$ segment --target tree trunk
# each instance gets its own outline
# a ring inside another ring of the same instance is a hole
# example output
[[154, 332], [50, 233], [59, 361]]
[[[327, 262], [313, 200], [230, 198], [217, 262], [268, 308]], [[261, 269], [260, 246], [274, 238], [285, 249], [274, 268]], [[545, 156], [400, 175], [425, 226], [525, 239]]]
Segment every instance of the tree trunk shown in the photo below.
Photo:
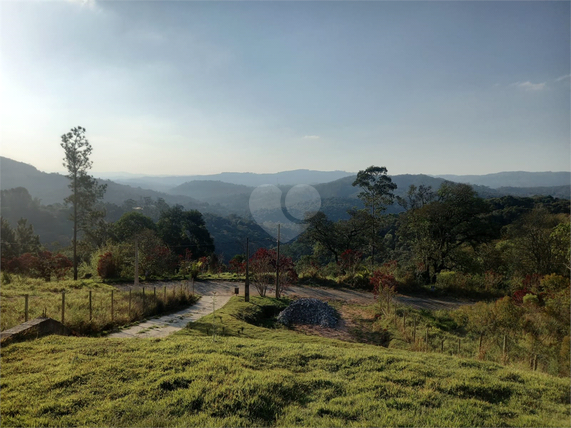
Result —
[[73, 193], [74, 197], [73, 201], [74, 211], [74, 216], [73, 223], [74, 221], [73, 242], [73, 260], [74, 280], [78, 279], [77, 253], [77, 225], [78, 221], [77, 216], [77, 173], [74, 173], [74, 184]]

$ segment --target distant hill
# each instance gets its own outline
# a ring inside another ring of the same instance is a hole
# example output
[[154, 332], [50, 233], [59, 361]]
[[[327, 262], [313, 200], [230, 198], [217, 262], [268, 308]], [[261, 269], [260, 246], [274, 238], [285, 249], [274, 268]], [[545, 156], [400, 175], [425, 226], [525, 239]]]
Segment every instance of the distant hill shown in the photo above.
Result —
[[139, 186], [162, 191], [168, 191], [186, 182], [199, 181], [219, 181], [227, 183], [254, 187], [266, 184], [281, 185], [313, 184], [324, 183], [336, 180], [343, 177], [355, 175], [353, 173], [342, 171], [318, 171], [312, 170], [300, 169], [298, 170], [286, 171], [275, 173], [241, 173], [227, 172], [218, 174], [206, 175], [170, 176], [163, 177], [157, 176], [149, 176], [133, 178], [117, 178], [117, 182], [134, 186]]
[[[132, 199], [139, 202], [144, 197], [163, 198], [169, 205], [180, 204], [187, 208], [226, 216], [233, 214], [249, 216], [249, 200], [252, 190], [259, 185], [280, 183], [279, 187], [286, 193], [293, 184], [309, 184], [335, 176], [339, 177], [331, 181], [313, 184], [322, 199], [322, 210], [335, 219], [345, 216], [348, 208], [361, 206], [357, 196], [359, 189], [351, 185], [357, 176], [341, 171], [325, 172], [305, 170], [297, 170], [273, 174], [225, 173], [214, 175], [209, 177], [222, 177], [243, 183], [228, 182], [220, 180], [192, 180], [180, 184], [181, 179], [190, 177], [162, 177], [162, 183], [166, 187], [163, 192], [138, 187], [134, 187], [106, 180], [100, 180], [108, 185], [104, 201], [122, 206], [125, 200]], [[68, 179], [60, 174], [42, 172], [30, 165], [0, 156], [0, 167], [1, 189], [23, 187], [27, 189], [32, 198], [39, 198], [44, 205], [59, 203], [69, 194]], [[538, 187], [504, 186], [493, 188], [479, 184], [472, 185], [482, 198], [491, 198], [509, 195], [518, 196], [549, 196], [571, 199], [571, 186], [567, 184]], [[398, 185], [395, 195], [404, 196], [411, 184], [432, 186], [435, 191], [450, 176], [436, 177], [420, 174], [392, 175], [392, 181]], [[463, 177], [486, 177], [495, 176], [497, 185], [502, 176], [506, 183], [515, 180], [513, 174], [530, 179], [519, 183], [529, 183], [532, 177], [536, 177], [538, 182], [555, 182], [563, 180], [570, 173], [499, 173], [486, 176], [459, 176]], [[396, 204], [388, 208], [387, 213], [401, 212], [401, 208]], [[178, 184], [168, 187], [169, 180]], [[258, 183], [253, 185], [244, 183]]]
[[498, 188], [531, 187], [553, 187], [571, 185], [571, 172], [533, 172], [516, 171], [512, 172], [504, 172], [482, 175], [438, 175], [437, 177], [456, 182], [485, 186], [496, 189]]
[[[5, 157], [0, 157], [0, 188], [4, 190], [19, 187], [25, 187], [32, 197], [40, 199], [43, 205], [48, 205], [58, 203], [63, 203], [64, 198], [68, 196], [70, 191], [68, 187], [69, 181], [66, 176], [56, 173], [47, 173], [40, 171], [31, 165], [13, 160]], [[179, 196], [120, 184], [107, 180], [98, 180], [103, 184], [107, 184], [107, 190], [103, 201], [120, 205], [128, 199], [138, 200], [145, 197], [162, 198], [169, 204], [181, 204], [188, 208], [203, 210], [208, 209], [208, 204], [204, 203], [183, 195]]]

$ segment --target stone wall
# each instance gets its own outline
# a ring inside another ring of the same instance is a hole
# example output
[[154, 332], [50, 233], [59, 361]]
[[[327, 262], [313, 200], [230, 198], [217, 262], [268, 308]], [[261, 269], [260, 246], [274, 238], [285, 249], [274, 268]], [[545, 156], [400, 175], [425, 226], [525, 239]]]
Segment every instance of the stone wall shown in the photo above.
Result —
[[71, 334], [70, 330], [59, 322], [51, 318], [45, 317], [38, 317], [0, 333], [0, 342], [4, 345], [16, 341], [32, 339], [51, 334], [65, 335], [69, 335]]

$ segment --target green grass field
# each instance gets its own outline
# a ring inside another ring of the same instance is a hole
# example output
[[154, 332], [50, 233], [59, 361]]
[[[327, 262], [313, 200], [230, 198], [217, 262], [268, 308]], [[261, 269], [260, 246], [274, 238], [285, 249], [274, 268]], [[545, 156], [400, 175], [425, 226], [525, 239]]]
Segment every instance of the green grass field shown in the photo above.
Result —
[[4, 426], [398, 426], [570, 426], [569, 380], [505, 367], [498, 364], [429, 353], [416, 353], [299, 334], [274, 324], [270, 317], [287, 302], [253, 297], [251, 305], [235, 296], [225, 308], [166, 339], [133, 340], [52, 336], [29, 342], [12, 344], [1, 349], [0, 412]]
[[[100, 334], [119, 326], [128, 325], [149, 316], [178, 310], [181, 307], [185, 307], [197, 300], [196, 296], [191, 295], [189, 283], [181, 282], [165, 289], [162, 285], [143, 284], [137, 289], [133, 288], [131, 295], [131, 302], [129, 311], [129, 291], [112, 285], [90, 279], [74, 281], [70, 280], [62, 281], [46, 282], [40, 279], [22, 278], [13, 275], [13, 281], [9, 284], [2, 284], [0, 291], [0, 305], [2, 312], [0, 323], [0, 330], [4, 331], [25, 321], [25, 295], [28, 295], [28, 320], [44, 315], [61, 321], [62, 307], [62, 291], [65, 291], [65, 325], [74, 332], [83, 335]], [[92, 296], [91, 319], [89, 309], [89, 292]], [[113, 308], [110, 302], [113, 290]], [[145, 287], [145, 296], [143, 297], [143, 287]]]

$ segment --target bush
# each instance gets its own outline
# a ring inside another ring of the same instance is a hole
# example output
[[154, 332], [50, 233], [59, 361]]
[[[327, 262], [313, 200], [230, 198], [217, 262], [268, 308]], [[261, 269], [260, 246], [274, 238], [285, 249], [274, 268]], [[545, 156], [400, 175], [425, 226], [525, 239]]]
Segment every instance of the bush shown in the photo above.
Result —
[[523, 298], [523, 304], [527, 306], [537, 306], [539, 303], [539, 299], [536, 295], [529, 293], [530, 294], [526, 294]]
[[106, 253], [99, 255], [97, 269], [98, 275], [103, 279], [117, 278], [119, 270], [111, 252], [106, 252]]
[[540, 285], [542, 291], [549, 292], [556, 292], [570, 287], [570, 283], [569, 279], [559, 275], [555, 274], [551, 274], [546, 276], [541, 280]]
[[485, 282], [480, 275], [465, 274], [461, 272], [451, 271], [444, 271], [437, 274], [436, 287], [441, 290], [447, 292], [474, 293], [483, 291]]

